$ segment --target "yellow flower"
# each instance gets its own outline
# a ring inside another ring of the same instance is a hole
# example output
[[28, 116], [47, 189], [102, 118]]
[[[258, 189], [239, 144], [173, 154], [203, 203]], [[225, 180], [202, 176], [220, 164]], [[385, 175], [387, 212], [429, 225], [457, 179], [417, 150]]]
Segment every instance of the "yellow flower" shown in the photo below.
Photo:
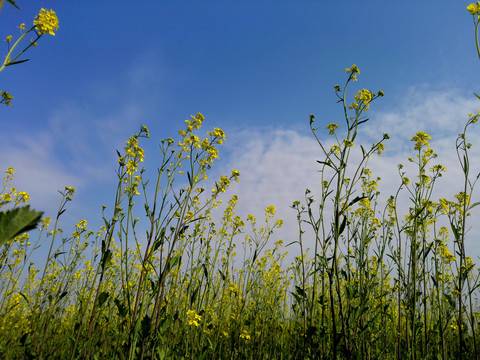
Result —
[[383, 143], [379, 143], [377, 149], [377, 151], [378, 155], [382, 155], [382, 152], [385, 151], [385, 147]]
[[268, 216], [274, 216], [274, 215], [276, 211], [275, 206], [272, 205], [268, 206], [265, 210], [265, 215]]
[[55, 32], [59, 26], [58, 18], [53, 10], [47, 10], [42, 8], [33, 23], [37, 31], [38, 31], [39, 35], [48, 34], [55, 36], [54, 30]]
[[365, 89], [363, 89], [359, 91], [354, 95], [355, 101], [348, 107], [351, 109], [359, 109], [362, 104], [361, 109], [364, 110], [368, 110], [370, 102], [372, 101], [372, 94], [369, 90]]
[[14, 97], [6, 91], [0, 91], [2, 98], [0, 101], [0, 103], [5, 103], [7, 105], [12, 106], [11, 101]]
[[328, 129], [330, 135], [334, 135], [335, 133], [335, 129], [339, 127], [339, 125], [334, 123], [330, 123], [332, 124], [327, 125], [326, 129]]
[[246, 340], [250, 340], [251, 338], [251, 337], [248, 331], [247, 330], [243, 330], [242, 334], [240, 334], [240, 338], [242, 338]]
[[414, 148], [416, 150], [420, 150], [422, 146], [429, 146], [429, 144], [428, 140], [432, 139], [431, 138], [427, 133], [420, 131], [416, 133], [416, 135], [411, 139], [412, 143], [413, 141], [417, 143], [416, 144]]
[[330, 149], [331, 153], [335, 153], [337, 155], [339, 154], [340, 148], [339, 149], [338, 145], [333, 145]]
[[354, 64], [353, 64], [351, 68], [347, 68], [346, 67], [345, 72], [350, 73], [350, 72], [354, 74], [355, 73], [360, 73], [360, 71], [358, 67]]
[[345, 147], [353, 147], [354, 145], [355, 144], [351, 141], [347, 139], [344, 139], [343, 143]]
[[365, 89], [364, 89], [358, 92], [358, 99], [359, 101], [363, 101], [366, 104], [370, 103], [372, 99], [372, 94], [369, 90]]
[[8, 43], [10, 43], [12, 39], [12, 35], [8, 35], [10, 36], [7, 36], [5, 41]]
[[201, 316], [197, 314], [195, 310], [189, 310], [187, 311], [188, 325], [193, 325], [197, 327], [199, 326], [198, 320], [199, 321], [200, 321], [202, 317]]
[[467, 10], [469, 11], [471, 15], [479, 15], [480, 13], [480, 3], [478, 0], [475, 5], [474, 3], [473, 3], [467, 6]]
[[21, 30], [25, 30], [25, 23], [23, 23], [19, 25], [19, 29]]
[[240, 172], [238, 170], [234, 169], [232, 169], [232, 174], [231, 176], [236, 180], [234, 181], [239, 182], [239, 180]]
[[359, 69], [354, 63], [351, 68], [346, 68], [345, 71], [346, 72], [351, 74], [351, 77], [353, 81], [357, 81], [357, 74], [361, 73]]

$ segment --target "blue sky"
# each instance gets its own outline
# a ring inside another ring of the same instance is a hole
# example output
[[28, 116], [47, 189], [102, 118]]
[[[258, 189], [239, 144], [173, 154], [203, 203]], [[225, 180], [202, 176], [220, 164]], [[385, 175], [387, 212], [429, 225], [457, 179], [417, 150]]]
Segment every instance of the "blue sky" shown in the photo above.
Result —
[[[280, 234], [287, 243], [297, 238], [295, 212], [289, 208], [293, 200], [302, 199], [306, 186], [315, 191], [317, 176], [316, 162], [322, 155], [308, 128], [309, 114], [316, 114], [318, 123], [342, 122], [342, 113], [333, 91], [333, 85], [345, 82], [344, 69], [355, 63], [362, 70], [355, 89], [384, 90], [386, 95], [372, 106], [370, 120], [359, 139], [369, 144], [388, 132], [391, 137], [384, 156], [371, 162], [378, 175], [382, 177], [381, 189], [387, 197], [399, 184], [396, 164], [406, 162], [411, 153], [410, 139], [419, 129], [433, 135], [432, 146], [450, 173], [437, 185], [439, 196], [450, 196], [460, 191], [459, 168], [455, 156], [455, 137], [463, 128], [467, 114], [480, 108], [472, 93], [477, 92], [480, 63], [475, 50], [472, 17], [466, 12], [467, 1], [313, 1], [308, 0], [202, 1], [18, 1], [21, 12], [6, 4], [0, 15], [0, 36], [16, 35], [20, 22], [30, 24], [41, 7], [55, 10], [61, 24], [55, 37], [43, 37], [38, 46], [26, 54], [32, 60], [1, 72], [1, 90], [8, 90], [15, 98], [12, 107], [1, 107], [3, 132], [0, 168], [15, 167], [17, 187], [32, 194], [32, 206], [54, 217], [60, 197], [57, 191], [68, 185], [78, 189], [69, 207], [63, 226], [66, 230], [78, 220], [86, 218], [92, 227], [98, 226], [102, 204], [112, 205], [115, 189], [116, 149], [121, 149], [126, 139], [143, 124], [149, 128], [152, 138], [145, 142], [146, 167], [155, 169], [160, 139], [174, 137], [190, 115], [200, 112], [206, 117], [205, 128], [220, 127], [226, 132], [227, 140], [213, 174], [228, 173], [232, 167], [241, 171], [241, 182], [230, 191], [240, 196], [239, 214], [256, 213], [260, 218], [266, 205], [274, 204], [287, 224]], [[477, 143], [473, 140], [472, 171], [477, 172], [480, 156]], [[480, 228], [473, 226], [470, 248], [480, 255], [480, 245], [475, 244]]]

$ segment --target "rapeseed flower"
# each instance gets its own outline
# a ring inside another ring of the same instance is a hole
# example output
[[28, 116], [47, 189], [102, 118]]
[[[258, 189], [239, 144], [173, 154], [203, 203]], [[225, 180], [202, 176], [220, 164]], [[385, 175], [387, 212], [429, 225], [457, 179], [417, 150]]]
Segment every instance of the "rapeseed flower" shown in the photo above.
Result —
[[242, 334], [240, 334], [240, 338], [247, 340], [250, 340], [251, 338], [251, 336], [247, 330], [243, 330]]
[[475, 3], [471, 3], [471, 4], [467, 6], [467, 10], [469, 11], [471, 15], [479, 15], [480, 13], [480, 2], [478, 1]]
[[197, 314], [195, 310], [188, 310], [187, 313], [188, 325], [193, 325], [197, 327], [199, 326], [199, 320], [200, 322], [202, 318], [201, 316]]
[[55, 32], [59, 26], [58, 18], [53, 10], [47, 10], [42, 8], [33, 23], [35, 27], [39, 34], [39, 35], [48, 34], [55, 36], [54, 30]]
[[3, 103], [9, 106], [12, 106], [11, 101], [14, 97], [6, 91], [1, 91], [0, 93], [2, 97], [2, 100], [1, 98], [0, 103]]
[[416, 135], [410, 140], [416, 142], [416, 144], [414, 148], [416, 150], [421, 150], [419, 149], [423, 146], [429, 146], [429, 144], [428, 140], [432, 139], [431, 138], [427, 133], [420, 131], [416, 133]]
[[360, 74], [360, 71], [358, 67], [354, 64], [353, 64], [351, 68], [346, 68], [345, 71], [346, 72], [351, 74], [351, 77], [353, 81], [357, 81], [357, 74]]
[[274, 216], [276, 211], [276, 210], [275, 206], [271, 205], [269, 206], [265, 209], [265, 214], [267, 217], [272, 216]]
[[334, 135], [335, 133], [335, 129], [339, 127], [339, 125], [334, 123], [330, 123], [332, 124], [327, 125], [326, 129], [330, 130], [329, 131], [329, 135]]

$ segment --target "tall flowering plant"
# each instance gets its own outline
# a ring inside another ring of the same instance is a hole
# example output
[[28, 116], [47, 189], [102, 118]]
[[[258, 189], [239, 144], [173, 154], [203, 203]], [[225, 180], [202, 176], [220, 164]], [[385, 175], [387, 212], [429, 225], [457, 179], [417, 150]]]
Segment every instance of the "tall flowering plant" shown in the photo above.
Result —
[[[13, 35], [8, 35], [5, 40], [7, 44], [8, 51], [3, 63], [0, 67], [0, 72], [4, 70], [6, 67], [19, 64], [31, 60], [29, 59], [21, 59], [21, 57], [29, 48], [37, 46], [39, 40], [43, 35], [48, 34], [53, 36], [55, 35], [54, 31], [58, 30], [59, 24], [58, 19], [54, 11], [42, 8], [34, 20], [32, 25], [27, 31], [25, 23], [20, 24], [18, 27], [21, 34], [15, 42], [13, 42]], [[11, 106], [12, 104], [13, 96], [6, 91], [1, 91], [1, 96], [0, 103]], [[27, 41], [27, 34], [32, 34], [36, 37]]]
[[[45, 34], [54, 35], [59, 26], [58, 18], [53, 10], [47, 10], [42, 8], [35, 18], [31, 27], [27, 30], [25, 23], [19, 24], [20, 36], [14, 41], [13, 35], [8, 35], [5, 40], [7, 44], [7, 53], [0, 67], [0, 72], [9, 66], [16, 65], [27, 61], [30, 59], [21, 59], [22, 55], [29, 49], [36, 46], [39, 39]], [[43, 213], [32, 210], [28, 205], [23, 207], [19, 207], [0, 213], [0, 244], [4, 243], [10, 239], [18, 235], [35, 228], [39, 222]], [[13, 96], [4, 89], [0, 93], [0, 104], [12, 105]], [[4, 4], [5, 0], [0, 0], [0, 11]], [[14, 1], [8, 0], [13, 6], [18, 7]], [[29, 34], [35, 36], [31, 39], [26, 38]]]

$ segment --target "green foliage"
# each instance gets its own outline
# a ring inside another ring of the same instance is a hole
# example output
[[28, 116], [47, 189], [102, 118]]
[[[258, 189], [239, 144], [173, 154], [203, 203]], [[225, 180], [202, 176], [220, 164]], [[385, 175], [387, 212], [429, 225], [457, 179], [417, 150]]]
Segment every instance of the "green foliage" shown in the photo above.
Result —
[[13, 238], [25, 232], [35, 229], [40, 222], [43, 212], [38, 212], [31, 209], [28, 205], [26, 206], [17, 208], [0, 213], [0, 245]]

